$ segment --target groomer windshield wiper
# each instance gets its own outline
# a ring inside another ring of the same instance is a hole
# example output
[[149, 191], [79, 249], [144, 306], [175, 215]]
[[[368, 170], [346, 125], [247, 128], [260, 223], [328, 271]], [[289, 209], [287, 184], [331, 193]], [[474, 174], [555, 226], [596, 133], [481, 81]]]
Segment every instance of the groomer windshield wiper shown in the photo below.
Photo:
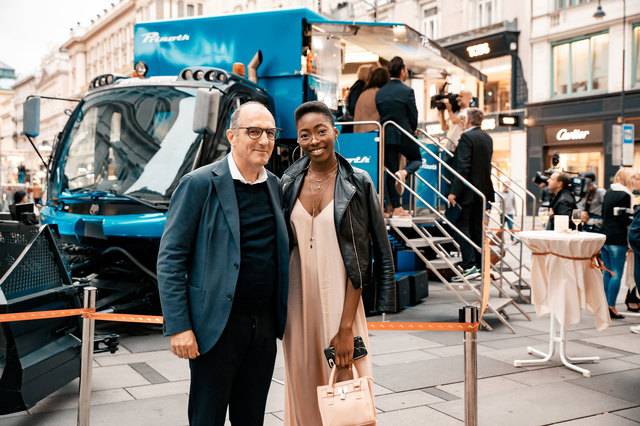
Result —
[[168, 206], [164, 205], [160, 205], [156, 203], [146, 200], [142, 198], [131, 195], [119, 193], [115, 190], [111, 190], [107, 192], [110, 194], [133, 201], [137, 203], [159, 211], [164, 212], [168, 211]]
[[[142, 198], [131, 195], [119, 193], [115, 190], [103, 191], [105, 190], [95, 190], [91, 187], [81, 187], [70, 191], [73, 195], [67, 198], [83, 198], [87, 197], [92, 199], [107, 198], [111, 195], [113, 197], [126, 199], [158, 211], [165, 212], [168, 210], [168, 206], [146, 200]], [[64, 201], [65, 198], [60, 198], [50, 201]]]

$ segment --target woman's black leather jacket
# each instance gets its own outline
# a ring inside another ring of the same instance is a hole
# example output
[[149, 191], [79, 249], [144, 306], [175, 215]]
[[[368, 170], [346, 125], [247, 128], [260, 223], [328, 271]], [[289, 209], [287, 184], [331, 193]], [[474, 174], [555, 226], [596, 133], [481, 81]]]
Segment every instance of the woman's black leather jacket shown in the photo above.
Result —
[[[338, 153], [338, 170], [334, 194], [334, 219], [341, 252], [348, 276], [356, 289], [375, 283], [375, 305], [380, 312], [391, 312], [395, 310], [395, 275], [392, 253], [382, 212], [373, 184], [368, 174], [360, 169], [354, 168]], [[310, 161], [306, 156], [297, 161], [284, 172], [281, 182], [284, 197], [283, 204], [287, 226], [290, 226], [290, 215], [303, 184]]]

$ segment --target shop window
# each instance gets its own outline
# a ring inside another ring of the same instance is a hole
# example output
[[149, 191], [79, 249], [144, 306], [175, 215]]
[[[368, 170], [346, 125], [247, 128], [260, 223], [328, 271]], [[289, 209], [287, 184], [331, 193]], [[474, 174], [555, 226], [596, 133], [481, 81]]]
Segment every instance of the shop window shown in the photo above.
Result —
[[640, 86], [640, 23], [633, 24], [632, 35], [632, 74], [632, 86]]
[[195, 14], [195, 9], [194, 5], [190, 4], [188, 5], [187, 6], [187, 16], [194, 16]]
[[552, 44], [552, 96], [557, 96], [584, 92], [588, 92], [606, 89], [608, 84], [608, 56], [609, 34], [604, 33]]
[[494, 16], [494, 0], [477, 0], [477, 11], [478, 27], [483, 27], [488, 26], [494, 23], [493, 14]]
[[437, 7], [432, 7], [423, 10], [423, 34], [428, 38], [432, 40], [439, 38], [439, 33], [438, 18]]

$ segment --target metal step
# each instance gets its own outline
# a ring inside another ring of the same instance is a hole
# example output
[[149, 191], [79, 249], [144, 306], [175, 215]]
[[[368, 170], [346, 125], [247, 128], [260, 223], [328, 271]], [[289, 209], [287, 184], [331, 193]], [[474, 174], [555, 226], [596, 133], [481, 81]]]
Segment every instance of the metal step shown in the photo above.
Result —
[[422, 216], [408, 217], [399, 217], [397, 218], [393, 217], [385, 219], [387, 225], [402, 228], [412, 227], [413, 224], [420, 225], [427, 224], [431, 224], [435, 223], [437, 219], [435, 215], [420, 215]]
[[[439, 269], [450, 269], [449, 265], [442, 259], [432, 259], [434, 260], [429, 260], [429, 261], [434, 268]], [[446, 258], [450, 263], [454, 265], [462, 261], [462, 257], [460, 256], [455, 256], [451, 257]]]
[[[515, 302], [510, 298], [505, 298], [491, 297], [489, 300], [488, 304], [492, 306], [496, 311], [500, 311], [502, 310], [507, 306]], [[480, 301], [475, 301], [471, 303], [473, 304], [471, 305], [480, 305]]]
[[454, 241], [454, 239], [450, 237], [422, 237], [418, 238], [409, 239], [407, 243], [408, 247], [411, 243], [414, 247], [418, 248], [430, 246], [429, 243], [430, 242], [435, 245], [441, 244], [450, 243]]

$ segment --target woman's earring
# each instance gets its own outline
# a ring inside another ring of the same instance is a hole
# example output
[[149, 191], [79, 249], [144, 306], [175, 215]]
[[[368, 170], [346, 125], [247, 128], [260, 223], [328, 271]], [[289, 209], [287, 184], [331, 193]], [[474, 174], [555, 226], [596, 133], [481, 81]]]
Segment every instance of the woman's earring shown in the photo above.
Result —
[[335, 141], [337, 145], [338, 148], [337, 151], [339, 154], [341, 150], [340, 148], [340, 144], [338, 138], [336, 138]]
[[300, 150], [300, 146], [298, 144], [294, 149], [292, 154], [292, 158], [291, 156], [293, 162], [297, 161], [296, 160], [296, 150]]

